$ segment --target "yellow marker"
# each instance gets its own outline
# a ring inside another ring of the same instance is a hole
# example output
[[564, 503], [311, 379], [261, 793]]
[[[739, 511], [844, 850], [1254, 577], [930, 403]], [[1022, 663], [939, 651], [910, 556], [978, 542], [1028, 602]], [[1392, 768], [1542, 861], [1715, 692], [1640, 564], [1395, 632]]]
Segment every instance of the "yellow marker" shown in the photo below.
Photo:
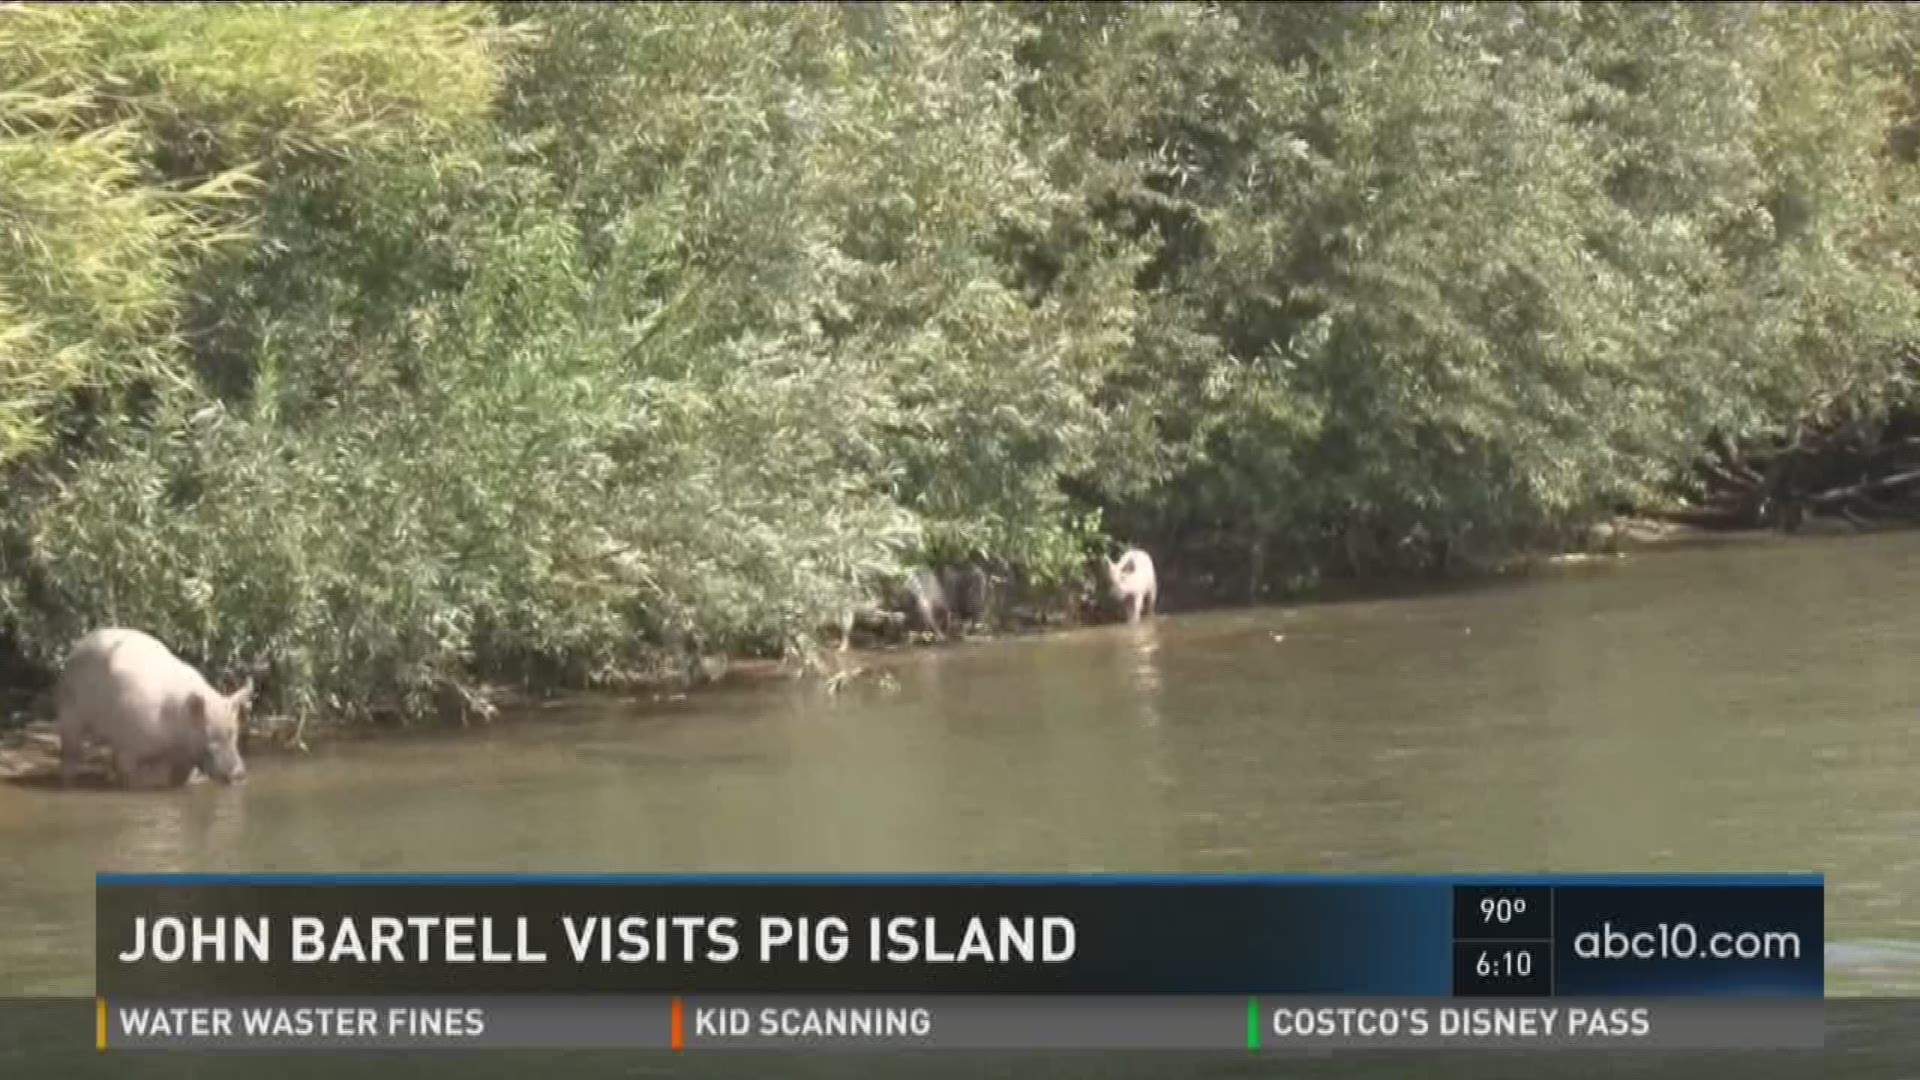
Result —
[[98, 1051], [103, 1052], [107, 1049], [108, 1029], [108, 1019], [107, 1004], [104, 998], [97, 998], [96, 1046]]

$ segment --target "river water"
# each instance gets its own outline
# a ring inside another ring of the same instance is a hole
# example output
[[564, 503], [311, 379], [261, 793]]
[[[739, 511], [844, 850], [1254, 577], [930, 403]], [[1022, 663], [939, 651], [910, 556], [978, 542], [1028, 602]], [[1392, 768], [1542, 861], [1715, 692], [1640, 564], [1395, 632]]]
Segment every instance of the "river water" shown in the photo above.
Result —
[[1165, 617], [1150, 623], [915, 650], [887, 659], [896, 687], [858, 679], [835, 695], [813, 682], [773, 681], [659, 703], [581, 699], [463, 735], [336, 745], [302, 758], [258, 757], [249, 784], [142, 795], [0, 787], [0, 994], [91, 994], [92, 876], [96, 870], [1115, 871], [1275, 872], [1816, 871], [1828, 875], [1830, 994], [1920, 994], [1920, 627], [1920, 536], [1888, 535], [1672, 550], [1530, 575], [1439, 595]]

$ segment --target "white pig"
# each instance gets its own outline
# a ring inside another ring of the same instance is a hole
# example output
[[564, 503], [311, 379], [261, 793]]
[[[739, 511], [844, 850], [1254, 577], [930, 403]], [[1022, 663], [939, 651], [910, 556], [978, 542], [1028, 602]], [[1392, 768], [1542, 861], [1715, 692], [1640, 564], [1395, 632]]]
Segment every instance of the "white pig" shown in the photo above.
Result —
[[83, 636], [71, 649], [55, 691], [64, 782], [71, 784], [78, 774], [89, 735], [111, 746], [121, 783], [136, 789], [185, 785], [196, 768], [217, 781], [243, 781], [246, 770], [237, 745], [244, 711], [255, 691], [252, 679], [231, 695], [215, 691], [202, 675], [150, 635], [134, 629], [103, 628]]
[[1126, 607], [1128, 623], [1137, 623], [1143, 614], [1152, 615], [1157, 594], [1157, 582], [1153, 562], [1148, 553], [1136, 548], [1130, 548], [1117, 560], [1109, 560], [1106, 564], [1108, 583], [1115, 598]]

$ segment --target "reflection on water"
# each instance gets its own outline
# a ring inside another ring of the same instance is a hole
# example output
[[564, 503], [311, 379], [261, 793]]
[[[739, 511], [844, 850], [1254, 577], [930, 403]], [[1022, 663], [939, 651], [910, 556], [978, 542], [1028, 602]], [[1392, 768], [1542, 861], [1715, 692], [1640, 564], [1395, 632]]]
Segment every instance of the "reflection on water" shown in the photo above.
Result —
[[1, 988], [18, 994], [91, 992], [91, 875], [96, 869], [401, 870], [1154, 870], [1316, 872], [1811, 870], [1829, 875], [1832, 993], [1920, 992], [1920, 751], [1911, 735], [1919, 710], [1920, 538], [1898, 536], [1665, 553], [1441, 596], [1220, 613], [911, 652], [898, 658], [896, 693], [861, 682], [837, 696], [797, 680], [726, 690], [663, 706], [588, 699], [468, 735], [335, 746], [301, 760], [259, 759], [249, 784], [142, 795], [0, 787]]

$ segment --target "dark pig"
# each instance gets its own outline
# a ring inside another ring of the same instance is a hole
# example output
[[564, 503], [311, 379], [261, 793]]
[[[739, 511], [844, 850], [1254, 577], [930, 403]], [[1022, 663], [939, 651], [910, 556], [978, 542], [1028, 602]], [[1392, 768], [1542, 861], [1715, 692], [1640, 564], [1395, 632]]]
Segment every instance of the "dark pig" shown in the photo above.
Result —
[[944, 568], [941, 572], [941, 580], [951, 607], [951, 614], [963, 627], [976, 625], [987, 618], [990, 600], [990, 583], [988, 573], [977, 564], [970, 563]]

